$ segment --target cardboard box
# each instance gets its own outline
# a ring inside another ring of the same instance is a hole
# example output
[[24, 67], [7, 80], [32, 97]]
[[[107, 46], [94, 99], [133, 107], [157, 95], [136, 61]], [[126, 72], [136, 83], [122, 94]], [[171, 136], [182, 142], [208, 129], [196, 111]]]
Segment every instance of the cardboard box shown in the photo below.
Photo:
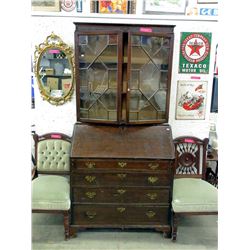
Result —
[[47, 80], [47, 85], [50, 89], [51, 90], [58, 90], [59, 89], [58, 82], [58, 78], [50, 77], [48, 77]]
[[62, 89], [64, 93], [67, 93], [71, 88], [72, 82], [71, 78], [66, 78], [68, 79], [63, 79], [61, 80], [62, 84]]
[[46, 68], [45, 71], [46, 75], [54, 75], [54, 69], [52, 68]]

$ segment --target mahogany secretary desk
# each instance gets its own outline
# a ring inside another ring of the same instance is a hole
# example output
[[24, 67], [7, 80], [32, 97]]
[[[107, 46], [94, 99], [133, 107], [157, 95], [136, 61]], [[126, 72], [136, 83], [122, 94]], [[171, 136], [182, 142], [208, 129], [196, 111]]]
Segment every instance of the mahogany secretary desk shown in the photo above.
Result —
[[170, 211], [173, 177], [173, 170], [174, 148], [171, 127], [167, 124], [168, 120], [173, 46], [173, 26], [86, 24], [76, 23], [75, 36], [76, 96], [77, 108], [77, 122], [74, 127], [72, 142], [70, 179], [71, 193], [71, 230], [73, 235], [78, 229], [93, 228], [154, 228], [162, 232], [166, 236], [171, 233]]

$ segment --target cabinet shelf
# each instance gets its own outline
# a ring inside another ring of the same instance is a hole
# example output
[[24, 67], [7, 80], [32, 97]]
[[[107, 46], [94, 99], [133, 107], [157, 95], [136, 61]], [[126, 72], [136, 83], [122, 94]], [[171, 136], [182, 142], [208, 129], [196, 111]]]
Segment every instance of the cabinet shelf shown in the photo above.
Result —
[[39, 76], [50, 77], [67, 77], [71, 78], [71, 74], [63, 75], [59, 75], [49, 74], [51, 75], [47, 74], [39, 74]]
[[[101, 60], [103, 63], [108, 64], [108, 63], [112, 64], [116, 64], [117, 62], [117, 58], [107, 56], [103, 56]], [[134, 64], [144, 65], [146, 62], [143, 58], [137, 57], [133, 57], [132, 62]], [[84, 61], [81, 60], [81, 57], [79, 57], [79, 62], [82, 63], [90, 64], [94, 61], [90, 59], [92, 58], [90, 57], [84, 57]], [[155, 58], [154, 62], [155, 64], [160, 65], [165, 65], [161, 62], [163, 62], [163, 58], [162, 60], [158, 59], [157, 61]], [[128, 63], [128, 57], [124, 56], [126, 57], [123, 57], [123, 63], [126, 64]], [[148, 62], [151, 60], [149, 59], [146, 61]]]

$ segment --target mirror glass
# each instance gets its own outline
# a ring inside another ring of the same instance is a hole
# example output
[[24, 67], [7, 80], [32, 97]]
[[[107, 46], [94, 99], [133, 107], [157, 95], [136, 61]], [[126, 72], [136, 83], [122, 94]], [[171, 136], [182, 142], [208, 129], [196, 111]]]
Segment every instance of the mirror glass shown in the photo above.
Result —
[[35, 72], [40, 92], [43, 98], [48, 101], [52, 104], [58, 105], [62, 104], [71, 99], [72, 93], [73, 93], [74, 77], [73, 56], [73, 52], [71, 48], [61, 40], [61, 38], [52, 33], [51, 35], [46, 38], [45, 42], [36, 47], [35, 56]]

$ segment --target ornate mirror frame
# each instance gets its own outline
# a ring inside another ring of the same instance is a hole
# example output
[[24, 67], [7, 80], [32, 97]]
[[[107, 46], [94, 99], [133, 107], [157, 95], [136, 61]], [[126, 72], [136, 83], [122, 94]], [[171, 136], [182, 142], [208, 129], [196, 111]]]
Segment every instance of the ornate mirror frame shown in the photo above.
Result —
[[[35, 46], [34, 59], [34, 70], [38, 85], [41, 95], [43, 99], [54, 105], [61, 105], [70, 100], [71, 100], [74, 88], [75, 77], [75, 73], [74, 60], [73, 50], [70, 46], [63, 42], [63, 40], [52, 32], [51, 35], [48, 36], [45, 41], [37, 46]], [[41, 61], [42, 57], [46, 51], [50, 50], [48, 49], [54, 49], [59, 50], [64, 53], [69, 62], [71, 73], [71, 85], [69, 90], [63, 95], [59, 97], [55, 97], [50, 95], [46, 90], [42, 82], [40, 73], [41, 67]]]

